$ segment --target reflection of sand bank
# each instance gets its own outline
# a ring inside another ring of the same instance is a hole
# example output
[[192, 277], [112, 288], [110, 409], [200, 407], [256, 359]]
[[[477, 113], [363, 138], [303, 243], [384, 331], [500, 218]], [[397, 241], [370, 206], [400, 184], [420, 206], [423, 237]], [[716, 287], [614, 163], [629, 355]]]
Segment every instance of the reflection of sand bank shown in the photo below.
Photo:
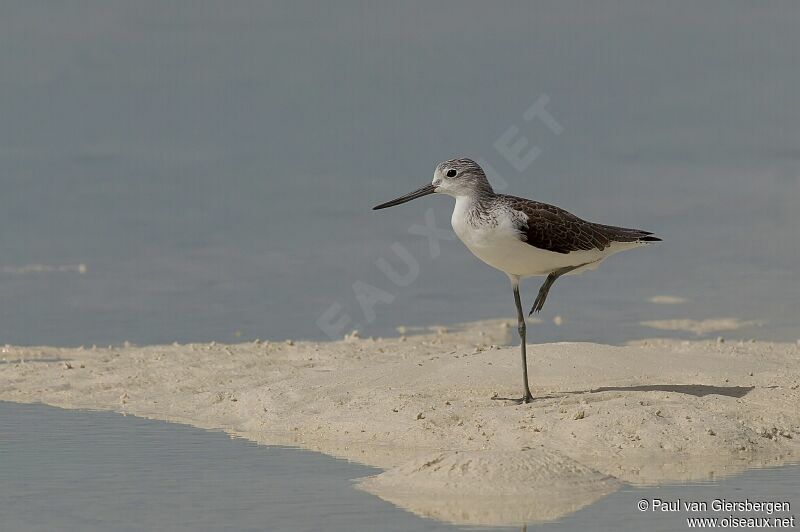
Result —
[[517, 451], [458, 451], [438, 453], [413, 460], [379, 475], [362, 480], [359, 487], [421, 516], [459, 524], [486, 523], [511, 525], [556, 519], [592, 503], [619, 488], [622, 484], [617, 479], [597, 472], [572, 460], [554, 449], [540, 448]]
[[[518, 395], [520, 373], [517, 347], [496, 347], [513, 328], [495, 323], [474, 324], [466, 329], [379, 340], [352, 337], [342, 342], [263, 342], [232, 345], [203, 344], [95, 349], [65, 349], [45, 347], [6, 347], [0, 355], [10, 362], [0, 365], [0, 400], [40, 402], [64, 407], [106, 409], [227, 431], [262, 443], [296, 445], [383, 468], [387, 472], [362, 482], [364, 489], [418, 513], [460, 523], [489, 524], [555, 519], [601, 497], [623, 482], [644, 483], [704, 479], [736, 473], [748, 467], [783, 463], [800, 458], [800, 345], [789, 344], [652, 340], [621, 347], [584, 343], [531, 344], [529, 352], [533, 391], [539, 399], [530, 405], [513, 405], [490, 398]], [[524, 508], [513, 501], [528, 499]]]
[[645, 321], [640, 324], [647, 327], [663, 330], [694, 332], [696, 335], [700, 335], [717, 332], [737, 330], [745, 327], [758, 325], [758, 322], [752, 321], [743, 321], [736, 318], [718, 318], [702, 320], [680, 319]]

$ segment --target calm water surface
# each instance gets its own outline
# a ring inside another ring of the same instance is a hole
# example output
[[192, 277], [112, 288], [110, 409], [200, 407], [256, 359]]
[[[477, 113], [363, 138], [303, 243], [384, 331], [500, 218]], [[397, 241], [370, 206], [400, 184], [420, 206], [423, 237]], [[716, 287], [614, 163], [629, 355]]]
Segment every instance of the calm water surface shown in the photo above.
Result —
[[261, 446], [220, 433], [104, 412], [69, 411], [38, 405], [23, 405], [0, 402], [0, 527], [4, 531], [169, 531], [344, 530], [443, 530], [449, 527], [422, 520], [374, 497], [351, 488], [351, 479], [374, 474], [379, 470], [291, 448]]
[[[366, 335], [390, 335], [396, 326], [447, 323], [515, 315], [507, 278], [475, 260], [458, 241], [440, 241], [440, 254], [432, 258], [427, 238], [408, 233], [431, 206], [435, 225], [449, 229], [450, 198], [430, 198], [376, 214], [369, 207], [429, 182], [436, 162], [459, 154], [485, 159], [509, 186], [503, 191], [558, 204], [588, 219], [655, 230], [665, 243], [612, 258], [597, 271], [557, 283], [545, 310], [546, 323], [529, 332], [532, 341], [579, 340], [614, 342], [657, 333], [637, 324], [645, 319], [734, 317], [758, 323], [728, 335], [793, 341], [800, 336], [800, 148], [800, 5], [792, 1], [672, 3], [504, 3], [502, 7], [479, 2], [395, 3], [338, 3], [167, 1], [151, 4], [113, 0], [73, 2], [10, 0], [3, 3], [0, 32], [0, 343], [75, 345], [300, 337], [327, 338], [315, 322], [327, 308]], [[494, 145], [512, 126], [542, 153], [523, 171], [517, 171]], [[374, 264], [381, 257], [403, 272], [404, 266], [389, 246], [399, 241], [419, 262], [419, 275], [406, 287], [394, 286]], [[539, 121], [524, 122], [521, 114], [541, 96], [564, 131], [557, 136]], [[382, 290], [372, 316], [361, 308], [351, 286], [360, 281]], [[660, 293], [687, 298], [683, 305], [653, 305], [645, 300]], [[538, 286], [525, 284], [525, 299], [530, 305]], [[550, 323], [555, 314], [565, 318], [561, 328]]]
[[[5, 532], [52, 531], [151, 531], [382, 530], [413, 531], [456, 530], [460, 528], [417, 517], [350, 486], [353, 479], [379, 472], [373, 469], [299, 449], [259, 446], [243, 440], [231, 439], [225, 434], [105, 412], [68, 411], [45, 406], [0, 402], [0, 522]], [[555, 523], [528, 526], [528, 530], [665, 530], [685, 530], [686, 512], [667, 514], [637, 511], [636, 504], [642, 499], [711, 501], [715, 498], [790, 501], [793, 515], [800, 513], [800, 466], [752, 471], [721, 482], [643, 489], [628, 487]], [[729, 514], [707, 514], [721, 517]]]

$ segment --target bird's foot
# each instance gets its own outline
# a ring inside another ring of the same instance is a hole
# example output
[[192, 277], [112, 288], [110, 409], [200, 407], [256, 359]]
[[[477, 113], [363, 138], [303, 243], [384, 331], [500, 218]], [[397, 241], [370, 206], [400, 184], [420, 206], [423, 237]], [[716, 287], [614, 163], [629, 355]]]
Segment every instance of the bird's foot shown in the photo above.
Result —
[[551, 283], [548, 281], [542, 287], [538, 293], [534, 303], [529, 313], [529, 317], [535, 313], [538, 313], [542, 310], [548, 294]]
[[521, 398], [513, 398], [494, 396], [490, 398], [493, 400], [508, 401], [516, 405], [533, 403], [534, 398], [531, 394], [527, 394], [527, 395]]
[[528, 404], [533, 402], [533, 397], [531, 396], [525, 396], [525, 397], [517, 399], [513, 399], [511, 400], [513, 404], [517, 405], [524, 404]]
[[543, 308], [544, 303], [546, 298], [542, 298], [540, 294], [535, 301], [528, 315], [528, 316], [532, 316], [535, 313], [539, 313]]

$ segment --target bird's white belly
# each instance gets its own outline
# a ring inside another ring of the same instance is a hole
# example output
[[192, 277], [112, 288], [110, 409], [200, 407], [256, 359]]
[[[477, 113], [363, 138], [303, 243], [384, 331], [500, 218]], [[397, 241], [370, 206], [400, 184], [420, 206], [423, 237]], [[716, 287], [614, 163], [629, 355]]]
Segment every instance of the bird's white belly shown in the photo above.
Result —
[[553, 252], [535, 247], [520, 239], [519, 233], [511, 227], [500, 225], [492, 227], [478, 228], [456, 223], [452, 225], [457, 235], [473, 254], [487, 264], [510, 275], [525, 277], [546, 275], [556, 270], [566, 267], [583, 266], [571, 272], [572, 274], [595, 268], [606, 256], [638, 245], [634, 243], [615, 243], [603, 250], [574, 251], [566, 254]]

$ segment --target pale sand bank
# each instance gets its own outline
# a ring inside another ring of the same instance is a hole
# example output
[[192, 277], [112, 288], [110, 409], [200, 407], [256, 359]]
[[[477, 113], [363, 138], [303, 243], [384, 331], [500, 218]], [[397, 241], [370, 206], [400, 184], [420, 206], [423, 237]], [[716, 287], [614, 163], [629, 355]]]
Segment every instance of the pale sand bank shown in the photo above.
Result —
[[353, 338], [339, 342], [271, 342], [230, 345], [204, 344], [92, 349], [67, 349], [47, 347], [5, 347], [0, 364], [0, 400], [43, 403], [68, 408], [104, 409], [218, 429], [265, 444], [290, 444], [384, 468], [386, 472], [362, 482], [361, 488], [417, 513], [456, 523], [507, 524], [555, 519], [603, 497], [627, 481], [635, 484], [702, 479], [736, 473], [746, 468], [800, 460], [800, 346], [793, 344], [652, 340], [621, 347], [584, 343], [530, 345], [529, 354], [535, 404], [515, 406], [490, 397], [518, 396], [521, 388], [518, 347], [496, 347], [515, 329], [488, 321], [456, 331], [380, 340]]
[[672, 305], [676, 305], [686, 303], [688, 302], [688, 299], [679, 296], [665, 295], [657, 295], [649, 298], [648, 301], [655, 304]]

